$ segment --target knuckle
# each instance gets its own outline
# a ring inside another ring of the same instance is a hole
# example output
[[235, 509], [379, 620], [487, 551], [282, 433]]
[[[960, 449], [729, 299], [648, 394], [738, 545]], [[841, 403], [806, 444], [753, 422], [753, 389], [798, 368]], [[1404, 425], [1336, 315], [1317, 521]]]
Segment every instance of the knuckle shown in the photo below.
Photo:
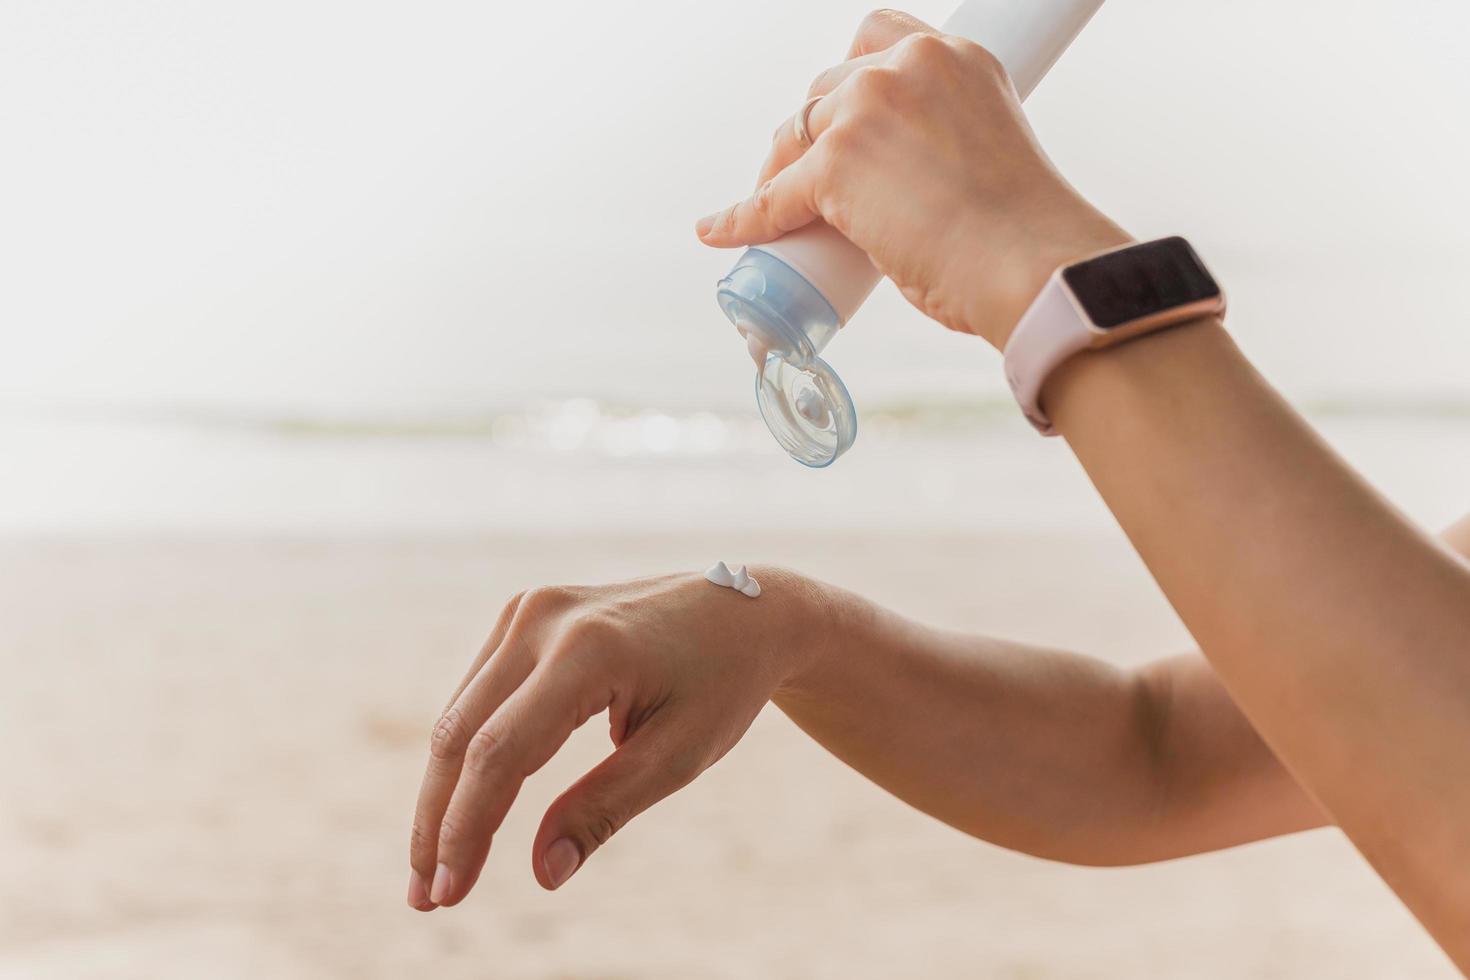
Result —
[[735, 227], [738, 205], [731, 205], [720, 211], [716, 216], [711, 228], [711, 234], [721, 234], [728, 233]]
[[880, 69], [877, 65], [868, 64], [853, 70], [849, 75], [846, 81], [847, 86], [857, 92], [865, 92], [871, 87], [874, 81], [874, 76], [879, 73]]
[[569, 670], [579, 675], [586, 682], [602, 674], [607, 664], [616, 657], [618, 643], [616, 627], [596, 616], [577, 620], [567, 626], [547, 653], [548, 660], [553, 661], [559, 670]]
[[466, 739], [463, 718], [457, 707], [450, 707], [443, 713], [431, 732], [430, 741], [430, 753], [435, 760], [445, 761], [455, 759], [464, 752]]
[[467, 833], [460, 816], [451, 812], [446, 814], [442, 821], [436, 843], [440, 851], [440, 857], [444, 857], [442, 852], [448, 851], [452, 852], [462, 848], [468, 841]]
[[945, 39], [935, 34], [924, 32], [916, 32], [903, 37], [894, 47], [895, 60], [906, 63], [911, 62], [928, 63], [949, 55], [951, 50]]
[[587, 833], [596, 846], [600, 847], [613, 837], [621, 828], [627, 820], [617, 811], [605, 808], [601, 808], [589, 814], [586, 824]]
[[529, 590], [523, 590], [517, 592], [513, 595], [503, 604], [502, 611], [502, 615], [508, 619], [514, 616], [527, 595]]
[[695, 780], [710, 764], [708, 757], [690, 744], [676, 749], [663, 760], [662, 767], [665, 775], [675, 787], [681, 789]]
[[[604, 648], [616, 639], [618, 631], [614, 623], [601, 614], [589, 614], [580, 616], [567, 625], [561, 638], [559, 649], [564, 652], [580, 653]], [[753, 201], [753, 209], [760, 210], [759, 205]], [[761, 196], [759, 191], [756, 196], [757, 202]]]
[[411, 828], [410, 841], [410, 860], [414, 867], [420, 871], [427, 870], [422, 865], [428, 865], [432, 869], [432, 858], [438, 842], [439, 835], [430, 833], [421, 820], [415, 820]]
[[869, 65], [855, 71], [850, 78], [853, 89], [860, 101], [870, 107], [876, 104], [883, 105], [891, 102], [901, 85], [901, 79], [895, 70], [886, 66]]
[[824, 177], [831, 178], [850, 154], [854, 151], [860, 138], [855, 128], [848, 124], [834, 124], [823, 135], [821, 141], [822, 150], [818, 162], [819, 169]]
[[486, 776], [496, 771], [505, 757], [508, 747], [504, 738], [491, 727], [486, 726], [477, 731], [471, 739], [465, 752], [465, 768], [475, 775]]
[[487, 638], [487, 642], [494, 639], [497, 634], [502, 633], [513, 624], [527, 592], [525, 589], [517, 592], [502, 604], [495, 627]]
[[570, 597], [570, 590], [560, 586], [542, 586], [525, 591], [521, 596], [517, 610], [517, 614], [537, 618], [543, 616], [564, 605]]
[[755, 213], [764, 215], [769, 213], [771, 208], [771, 201], [772, 181], [765, 181], [758, 189], [753, 197], [752, 204], [752, 209]]

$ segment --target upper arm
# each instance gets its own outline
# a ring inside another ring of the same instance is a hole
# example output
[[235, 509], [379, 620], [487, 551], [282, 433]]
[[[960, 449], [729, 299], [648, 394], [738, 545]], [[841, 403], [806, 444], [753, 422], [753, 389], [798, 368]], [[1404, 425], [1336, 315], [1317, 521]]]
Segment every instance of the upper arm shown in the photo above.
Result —
[[[1274, 755], [1230, 696], [1205, 658], [1195, 653], [1146, 666], [1141, 679], [1155, 704], [1157, 763], [1162, 784], [1159, 824], [1170, 852], [1179, 854], [1210, 850], [1323, 825], [1330, 820]], [[1443, 532], [1441, 539], [1454, 551], [1470, 560], [1470, 514]]]
[[1277, 759], [1236, 704], [1204, 657], [1196, 653], [1156, 662], [1143, 669], [1142, 680], [1155, 702], [1155, 757], [1160, 785], [1157, 830], [1166, 857], [1209, 851], [1324, 825], [1330, 820]]

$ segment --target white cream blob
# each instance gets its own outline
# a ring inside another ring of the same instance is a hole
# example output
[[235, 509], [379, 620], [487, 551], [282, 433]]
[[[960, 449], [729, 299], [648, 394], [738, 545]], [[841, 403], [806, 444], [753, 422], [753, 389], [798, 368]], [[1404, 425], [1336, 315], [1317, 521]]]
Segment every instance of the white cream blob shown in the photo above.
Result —
[[748, 574], [746, 567], [742, 564], [736, 566], [732, 569], [727, 563], [720, 561], [711, 566], [705, 573], [706, 580], [714, 584], [736, 590], [753, 599], [761, 594], [761, 588], [758, 582]]
[[797, 412], [803, 419], [820, 428], [826, 428], [831, 422], [830, 414], [821, 393], [814, 388], [803, 388], [795, 400], [795, 405]]

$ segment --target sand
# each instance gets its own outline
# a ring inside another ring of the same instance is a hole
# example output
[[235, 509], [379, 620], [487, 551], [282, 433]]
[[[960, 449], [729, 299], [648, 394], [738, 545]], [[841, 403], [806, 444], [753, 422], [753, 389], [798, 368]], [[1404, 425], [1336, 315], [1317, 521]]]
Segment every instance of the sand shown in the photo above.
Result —
[[[828, 756], [770, 708], [731, 755], [684, 792], [633, 822], [559, 894], [542, 893], [529, 874], [529, 843], [543, 806], [608, 749], [604, 727], [595, 720], [521, 793], [477, 891], [464, 906], [423, 916], [404, 906], [407, 827], [431, 722], [506, 597], [518, 587], [553, 581], [594, 581], [675, 568], [703, 569], [713, 558], [784, 561], [938, 622], [1086, 650], [1129, 664], [1183, 648], [1188, 639], [1123, 543], [1115, 537], [836, 535], [775, 540], [744, 534], [649, 538], [321, 540], [21, 540], [0, 544], [0, 978], [471, 977], [519, 978], [868, 977], [1120, 978], [1453, 977], [1447, 961], [1334, 830], [1138, 869], [1077, 869], [1020, 856], [968, 839], [894, 800]], [[1058, 568], [1095, 590], [1045, 600]]]

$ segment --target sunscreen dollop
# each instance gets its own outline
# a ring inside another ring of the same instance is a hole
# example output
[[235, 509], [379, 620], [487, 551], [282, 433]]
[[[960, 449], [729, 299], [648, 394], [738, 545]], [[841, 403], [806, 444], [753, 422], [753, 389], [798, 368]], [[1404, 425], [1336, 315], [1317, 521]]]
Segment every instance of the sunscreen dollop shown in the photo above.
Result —
[[732, 567], [723, 561], [718, 561], [706, 571], [704, 577], [713, 584], [733, 589], [751, 598], [758, 597], [761, 593], [761, 588], [758, 582], [749, 575], [745, 565], [741, 564]]

